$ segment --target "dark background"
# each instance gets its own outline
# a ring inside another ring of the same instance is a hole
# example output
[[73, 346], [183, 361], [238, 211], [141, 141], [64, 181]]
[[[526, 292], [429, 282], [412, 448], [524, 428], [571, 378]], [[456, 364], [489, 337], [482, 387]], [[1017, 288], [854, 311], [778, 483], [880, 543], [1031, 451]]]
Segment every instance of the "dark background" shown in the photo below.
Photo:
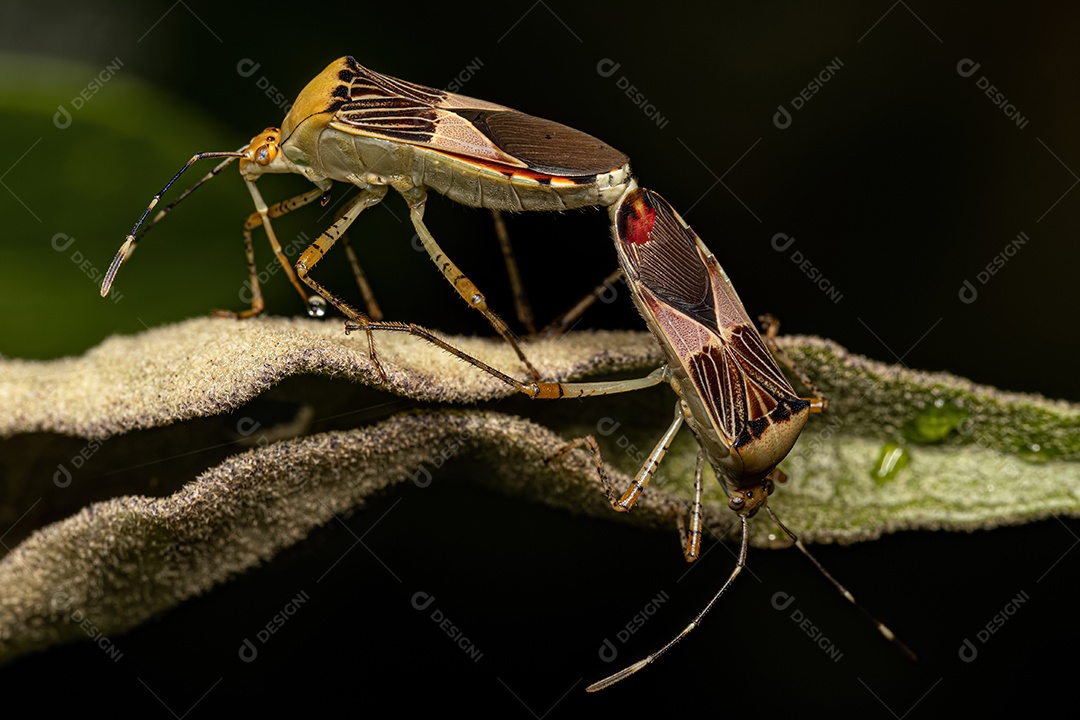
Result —
[[[188, 2], [127, 8], [111, 3], [6, 3], [0, 10], [0, 106], [6, 118], [0, 196], [7, 270], [0, 298], [0, 353], [7, 357], [48, 358], [79, 353], [108, 337], [244, 304], [236, 297], [245, 276], [240, 227], [251, 201], [232, 167], [156, 229], [118, 278], [118, 303], [99, 299], [92, 274], [103, 271], [153, 192], [196, 150], [232, 150], [284, 116], [272, 86], [289, 102], [324, 65], [346, 53], [379, 72], [437, 87], [464, 79], [461, 92], [578, 127], [629, 153], [641, 183], [659, 191], [687, 218], [724, 265], [751, 313], [774, 311], [788, 332], [819, 334], [879, 360], [950, 372], [1002, 388], [1076, 400], [1074, 297], [1077, 219], [1079, 12], [1050, 3], [778, 3], [697, 8], [658, 3], [256, 4]], [[752, 552], [751, 566], [761, 583], [745, 578], [683, 646], [636, 678], [599, 696], [584, 696], [583, 685], [612, 670], [595, 651], [663, 588], [672, 598], [621, 652], [619, 663], [651, 651], [686, 623], [730, 571], [731, 559], [719, 546], [677, 587], [684, 568], [671, 533], [644, 533], [509, 501], [466, 483], [444, 482], [424, 492], [393, 494], [347, 521], [358, 536], [403, 498], [364, 540], [379, 559], [357, 545], [315, 591], [314, 580], [355, 542], [350, 531], [328, 527], [270, 564], [119, 638], [119, 664], [88, 643], [22, 659], [3, 671], [3, 686], [37, 696], [42, 708], [91, 704], [146, 716], [214, 716], [236, 708], [258, 712], [459, 710], [517, 717], [706, 709], [736, 715], [754, 709], [784, 716], [807, 707], [913, 717], [1055, 705], [1066, 700], [1075, 662], [1076, 523], [1048, 522], [978, 534], [903, 534], [862, 546], [818, 550], [825, 564], [924, 657], [913, 666], [886, 644], [793, 553]], [[388, 316], [463, 334], [490, 330], [452, 296], [425, 256], [412, 250], [404, 203], [393, 195], [358, 221], [352, 237]], [[510, 217], [510, 229], [540, 321], [556, 315], [616, 265], [603, 211]], [[488, 215], [434, 197], [425, 216], [436, 237], [504, 315], [512, 313]], [[845, 655], [833, 664], [768, 598], [786, 590]], [[417, 589], [426, 592], [484, 654], [475, 664], [408, 600]], [[312, 599], [245, 665], [235, 650], [303, 589]], [[956, 651], [1021, 591], [1031, 597], [969, 664]], [[642, 327], [625, 297], [587, 317], [590, 326]], [[271, 314], [298, 314], [300, 301], [280, 274], [265, 288]], [[283, 242], [326, 226], [312, 208], [275, 225]], [[1028, 121], [1019, 129], [975, 84], [985, 75]], [[984, 285], [976, 275], [1022, 231], [1030, 240]], [[843, 295], [834, 303], [790, 260], [796, 249]], [[302, 179], [270, 177], [259, 184], [268, 201], [306, 190]], [[801, 109], [791, 100], [836, 58], [843, 66]], [[351, 288], [347, 265], [332, 254], [318, 272], [328, 287]], [[72, 100], [117, 59], [120, 69], [77, 109]], [[665, 121], [662, 128], [618, 87], [632, 83]], [[772, 120], [782, 103], [794, 118], [783, 131]], [[784, 253], [770, 244], [777, 232], [797, 238]], [[958, 298], [965, 279], [979, 290], [975, 303]], [[963, 58], [981, 64], [970, 78], [956, 71]], [[602, 59], [620, 63], [609, 78], [596, 70]], [[272, 259], [256, 233], [260, 268]], [[454, 479], [483, 469], [458, 465]]]

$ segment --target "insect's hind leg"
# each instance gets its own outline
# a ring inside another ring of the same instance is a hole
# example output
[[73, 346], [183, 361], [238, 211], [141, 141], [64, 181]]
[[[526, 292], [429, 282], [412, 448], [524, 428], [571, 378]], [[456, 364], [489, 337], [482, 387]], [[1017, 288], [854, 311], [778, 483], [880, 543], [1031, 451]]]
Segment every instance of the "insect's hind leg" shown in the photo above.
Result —
[[462, 299], [484, 316], [499, 335], [511, 346], [534, 380], [539, 381], [540, 374], [526, 357], [518, 341], [504, 321], [488, 307], [485, 297], [476, 286], [444, 253], [423, 221], [423, 214], [427, 195], [422, 196], [417, 200], [413, 200], [406, 195], [409, 200], [410, 215], [413, 225], [430, 257]]
[[515, 305], [516, 316], [529, 335], [536, 335], [537, 331], [535, 326], [533, 312], [522, 282], [518, 264], [511, 245], [505, 222], [499, 210], [491, 209], [493, 222], [510, 283]]
[[352, 247], [347, 233], [342, 233], [341, 238], [345, 251], [365, 304], [368, 317], [375, 321], [380, 321], [384, 317], [380, 307], [375, 299], [373, 291], [361, 266], [358, 258]]
[[[681, 402], [676, 404], [674, 420], [638, 471], [626, 490], [620, 495], [607, 475], [598, 444], [592, 435], [572, 440], [544, 461], [548, 463], [577, 448], [583, 448], [589, 453], [595, 464], [600, 482], [613, 508], [620, 512], [628, 512], [638, 502], [646, 487], [656, 472], [686, 417]], [[630, 389], [641, 381], [611, 381], [611, 392], [619, 392]], [[665, 369], [662, 368], [649, 377], [656, 377], [658, 382], [666, 378]]]
[[780, 347], [776, 341], [779, 332], [780, 322], [778, 318], [770, 314], [763, 314], [758, 318], [762, 328], [762, 339], [777, 360], [792, 372], [807, 389], [817, 397], [811, 399], [817, 403], [811, 407], [811, 412], [821, 412], [827, 407], [828, 401], [818, 387]]
[[301, 255], [295, 266], [299, 277], [347, 317], [346, 332], [361, 330], [367, 334], [371, 362], [384, 381], [387, 376], [378, 359], [373, 336], [373, 331], [386, 331], [406, 333], [432, 344], [485, 372], [519, 392], [536, 399], [554, 399], [609, 394], [637, 390], [670, 381], [670, 370], [664, 365], [643, 378], [578, 383], [524, 382], [511, 377], [443, 340], [430, 331], [416, 324], [373, 320], [325, 288], [310, 275], [316, 265], [355, 220], [363, 210], [382, 201], [387, 188], [377, 186], [363, 190], [346, 205], [339, 219], [313, 242]]
[[611, 303], [617, 294], [614, 284], [622, 277], [622, 269], [618, 268], [606, 277], [587, 295], [580, 300], [566, 312], [556, 318], [541, 331], [540, 336], [551, 337], [566, 333], [586, 310], [598, 301]]
[[[612, 394], [638, 390], [654, 386], [663, 382], [670, 382], [670, 372], [667, 366], [662, 366], [644, 377], [621, 380], [572, 383], [521, 381], [507, 375], [481, 360], [463, 351], [435, 335], [432, 331], [412, 323], [382, 321], [378, 322], [365, 318], [361, 314], [345, 305], [349, 311], [364, 319], [360, 322], [346, 322], [346, 332], [364, 330], [371, 338], [372, 331], [389, 331], [406, 333], [432, 344], [468, 363], [533, 399], [546, 399], [550, 400]], [[377, 366], [384, 379], [386, 374]]]
[[535, 326], [534, 315], [522, 282], [518, 264], [512, 248], [506, 226], [500, 211], [491, 209], [493, 220], [514, 298], [515, 308], [517, 317], [529, 335], [536, 336], [552, 337], [565, 334], [587, 309], [598, 301], [611, 302], [617, 294], [614, 285], [622, 275], [621, 269], [617, 269], [606, 277], [588, 294], [538, 332]]

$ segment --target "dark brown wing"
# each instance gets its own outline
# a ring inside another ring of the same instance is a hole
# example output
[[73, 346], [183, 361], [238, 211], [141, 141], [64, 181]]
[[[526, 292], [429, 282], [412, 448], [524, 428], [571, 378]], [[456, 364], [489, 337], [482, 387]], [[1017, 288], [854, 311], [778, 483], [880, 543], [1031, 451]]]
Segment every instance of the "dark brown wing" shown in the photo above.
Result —
[[783, 376], [753, 326], [737, 326], [725, 335], [716, 336], [719, 342], [709, 344], [690, 356], [686, 366], [694, 383], [703, 393], [714, 419], [733, 445], [738, 447], [763, 434], [770, 424], [786, 421], [792, 413], [797, 413], [809, 407], [809, 403], [796, 397], [793, 389]]
[[715, 425], [735, 445], [761, 435], [770, 423], [782, 421], [809, 404], [796, 397], [793, 389], [778, 367], [715, 258], [706, 252], [698, 237], [661, 196], [644, 188], [630, 191], [616, 211], [615, 225], [621, 260], [655, 324], [674, 353], [672, 360], [683, 366], [709, 410]]
[[547, 175], [569, 177], [590, 177], [627, 166], [628, 157], [590, 135], [561, 124], [527, 115], [501, 105], [419, 85], [373, 72], [348, 57], [338, 74], [340, 84], [331, 91], [335, 100], [331, 108], [335, 112], [329, 126], [344, 132], [411, 144], [463, 157], [498, 163]]

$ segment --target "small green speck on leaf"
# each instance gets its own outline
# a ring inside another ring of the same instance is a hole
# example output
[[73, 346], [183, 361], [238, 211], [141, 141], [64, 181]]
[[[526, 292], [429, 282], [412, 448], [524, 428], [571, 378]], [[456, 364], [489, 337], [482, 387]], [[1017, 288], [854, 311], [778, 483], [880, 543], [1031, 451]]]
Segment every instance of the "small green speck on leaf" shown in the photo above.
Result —
[[904, 446], [889, 441], [883, 445], [872, 470], [871, 475], [879, 487], [896, 478], [899, 473], [910, 464], [910, 455]]
[[958, 427], [968, 414], [953, 403], [938, 398], [930, 405], [925, 408], [903, 427], [904, 437], [910, 442], [920, 444], [929, 444], [939, 442], [945, 438]]

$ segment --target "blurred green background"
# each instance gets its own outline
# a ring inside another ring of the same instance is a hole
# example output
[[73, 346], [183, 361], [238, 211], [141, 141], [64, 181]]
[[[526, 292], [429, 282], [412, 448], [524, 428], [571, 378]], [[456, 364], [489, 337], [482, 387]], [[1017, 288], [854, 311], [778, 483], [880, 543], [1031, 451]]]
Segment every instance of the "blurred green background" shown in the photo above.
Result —
[[[1079, 195], [1070, 192], [1080, 160], [1076, 132], [1076, 10], [976, 3], [935, 9], [929, 18], [898, 6], [851, 4], [692, 9], [633, 4], [610, 8], [569, 3], [514, 3], [421, 9], [339, 5], [306, 12], [286, 3], [154, 4], [12, 2], [3, 7], [0, 113], [7, 140], [0, 161], [0, 213], [9, 266], [0, 302], [0, 353], [8, 357], [46, 358], [79, 353], [114, 332], [131, 332], [222, 308], [243, 309], [239, 294], [246, 277], [240, 228], [252, 205], [233, 167], [185, 203], [150, 235], [119, 275], [112, 303], [97, 296], [98, 279], [149, 199], [195, 151], [236, 149], [265, 126], [280, 124], [283, 106], [329, 61], [347, 52], [378, 71], [441, 88], [457, 80], [462, 91], [587, 130], [629, 154], [640, 179], [682, 210], [728, 271], [751, 313], [774, 312], [791, 332], [822, 334], [874, 358], [953, 372], [1006, 388], [1077, 399], [1080, 387], [1068, 359], [1078, 350], [1071, 292]], [[422, 322], [445, 331], [488, 333], [409, 243], [412, 234], [400, 198], [392, 197], [360, 219], [352, 236], [389, 318]], [[556, 315], [615, 265], [602, 211], [512, 217], [510, 227], [541, 322]], [[443, 245], [507, 317], [513, 312], [487, 214], [434, 198], [426, 216]], [[303, 233], [312, 238], [329, 224], [325, 210], [311, 208], [277, 224], [284, 245]], [[304, 309], [280, 273], [266, 287], [269, 313], [298, 314]], [[327, 284], [357, 298], [343, 257], [333, 252], [317, 272]], [[642, 327], [626, 299], [587, 318], [595, 326]], [[984, 286], [976, 275], [1022, 231], [1031, 239]], [[977, 86], [985, 75], [1028, 122], [1020, 129]], [[270, 201], [307, 189], [300, 178], [270, 177], [260, 183]], [[796, 111], [791, 101], [830, 63], [839, 69]], [[797, 250], [835, 290], [836, 303], [791, 260]], [[790, 127], [779, 130], [772, 119], [781, 103], [794, 115]], [[259, 268], [273, 266], [268, 246], [256, 230]], [[967, 57], [981, 65], [973, 76], [961, 77], [956, 64]], [[958, 300], [965, 279], [979, 290], [974, 304]], [[796, 238], [783, 253], [772, 249], [777, 232]], [[624, 94], [632, 84], [646, 104]]]

